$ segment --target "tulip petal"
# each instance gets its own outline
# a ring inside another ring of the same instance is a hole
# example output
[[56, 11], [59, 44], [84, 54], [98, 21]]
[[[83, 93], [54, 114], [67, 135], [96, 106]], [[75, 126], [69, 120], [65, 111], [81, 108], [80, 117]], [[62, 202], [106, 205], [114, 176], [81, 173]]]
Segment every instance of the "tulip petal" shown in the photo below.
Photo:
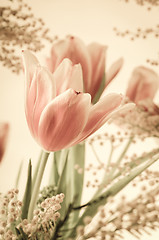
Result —
[[97, 43], [92, 43], [88, 45], [88, 50], [91, 58], [92, 70], [92, 78], [90, 87], [89, 92], [91, 94], [92, 98], [93, 99], [99, 88], [105, 72], [105, 54], [107, 47], [99, 44]]
[[71, 36], [68, 36], [66, 39], [55, 42], [52, 48], [51, 52], [51, 56], [50, 61], [47, 59], [48, 64], [49, 62], [49, 66], [51, 65], [51, 71], [54, 72], [57, 67], [62, 61], [65, 58], [69, 58], [73, 63], [74, 64], [78, 64], [80, 63], [82, 67], [84, 83], [85, 87], [85, 92], [90, 92], [88, 91], [91, 85], [91, 73], [92, 69], [91, 64], [91, 60], [89, 55], [88, 50], [86, 46], [79, 38]]
[[115, 123], [116, 122], [116, 118], [118, 122], [118, 117], [121, 116], [125, 116], [131, 112], [136, 106], [136, 104], [131, 102], [129, 103], [125, 103], [127, 104], [122, 105], [118, 108], [113, 111], [113, 112], [109, 114], [109, 118], [110, 116], [112, 121], [112, 119], [115, 119]]
[[119, 59], [111, 65], [111, 66], [106, 74], [106, 81], [105, 88], [101, 96], [102, 97], [104, 97], [107, 93], [107, 87], [109, 84], [116, 76], [122, 67], [124, 60], [123, 62], [123, 58], [121, 58]]
[[57, 92], [55, 93], [58, 95], [68, 89], [71, 88], [78, 92], [83, 92], [83, 81], [82, 70], [80, 64], [77, 64], [73, 66], [71, 61], [69, 59], [65, 58], [62, 62], [57, 68], [53, 75], [56, 83]]
[[47, 104], [55, 97], [56, 93], [55, 84], [52, 74], [46, 69], [42, 67], [37, 67], [36, 71], [33, 78], [32, 83], [28, 91], [28, 94], [26, 100], [26, 116], [29, 127], [33, 135], [33, 136], [37, 138], [37, 135], [38, 125], [41, 113]]
[[83, 140], [89, 136], [101, 127], [109, 118], [109, 114], [111, 114], [114, 110], [120, 106], [122, 100], [122, 96], [118, 94], [112, 93], [113, 94], [109, 94], [100, 99], [96, 104], [92, 106], [89, 116], [88, 121], [81, 135], [78, 137], [77, 142]]
[[55, 82], [51, 73], [45, 68], [40, 66], [39, 62], [36, 58], [32, 53], [28, 51], [24, 51], [23, 54], [23, 58], [25, 74], [26, 77], [25, 82], [26, 87], [25, 92], [26, 92], [25, 105], [25, 109], [27, 121], [31, 132], [34, 137], [37, 138], [37, 132], [39, 120], [41, 113], [46, 105], [56, 96], [56, 93]]
[[26, 79], [26, 89], [27, 91], [30, 86], [33, 78], [33, 76], [35, 72], [36, 67], [40, 64], [39, 63], [37, 59], [30, 51], [26, 50], [24, 51], [22, 51], [23, 64], [24, 68], [25, 75]]
[[106, 78], [106, 86], [114, 79], [122, 67], [123, 66], [123, 62], [124, 62], [123, 58], [121, 58], [119, 59], [111, 65], [107, 73]]
[[48, 66], [51, 72], [54, 72], [58, 66], [62, 61], [64, 58], [68, 58], [68, 53], [70, 46], [69, 41], [67, 40], [57, 40], [53, 45], [51, 51], [51, 57], [47, 59]]
[[0, 123], [0, 163], [2, 160], [2, 158], [4, 154], [6, 146], [8, 136], [9, 130], [9, 124], [7, 123]]
[[90, 106], [91, 101], [91, 97], [89, 94], [77, 93], [73, 89], [69, 89], [58, 96], [48, 104], [42, 113], [39, 124], [38, 135], [41, 145], [48, 151], [57, 151], [64, 148], [71, 146], [73, 141], [81, 132], [84, 128], [87, 122]]

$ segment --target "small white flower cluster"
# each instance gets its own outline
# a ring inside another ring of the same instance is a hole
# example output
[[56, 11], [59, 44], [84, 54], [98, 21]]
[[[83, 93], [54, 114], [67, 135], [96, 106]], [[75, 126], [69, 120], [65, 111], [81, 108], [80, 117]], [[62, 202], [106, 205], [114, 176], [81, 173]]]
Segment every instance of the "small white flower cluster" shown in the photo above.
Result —
[[1, 21], [0, 28], [0, 60], [4, 66], [10, 68], [13, 72], [18, 74], [22, 69], [21, 59], [19, 56], [19, 49], [17, 52], [16, 47], [21, 48], [26, 48], [34, 52], [39, 51], [45, 46], [42, 42], [44, 40], [51, 43], [55, 40], [55, 37], [50, 37], [48, 33], [49, 33], [49, 29], [45, 27], [44, 21], [40, 18], [36, 18], [33, 13], [31, 7], [28, 5], [26, 0], [6, 0], [0, 7], [0, 17]]
[[112, 197], [108, 198], [107, 205], [98, 207], [98, 213], [94, 219], [89, 216], [85, 217], [84, 222], [85, 225], [78, 226], [76, 230], [78, 239], [82, 240], [87, 239], [113, 240], [117, 240], [124, 239], [123, 233], [127, 231], [137, 239], [140, 239], [143, 233], [150, 234], [151, 231], [159, 228], [159, 195], [158, 182], [154, 182], [150, 181], [148, 186], [142, 185], [140, 192], [136, 197], [129, 200], [126, 199], [126, 196], [122, 195], [119, 200], [121, 201], [117, 201]]
[[21, 220], [22, 208], [22, 202], [17, 199], [18, 190], [12, 190], [8, 191], [5, 195], [0, 194], [0, 240], [15, 240], [19, 239], [17, 234], [19, 230], [19, 238], [22, 232], [26, 234], [27, 238], [32, 240], [41, 238], [42, 235], [44, 240], [50, 239], [50, 237], [52, 234], [57, 220], [60, 216], [60, 213], [57, 211], [61, 208], [61, 204], [63, 201], [64, 197], [63, 193], [57, 195], [46, 199], [42, 202], [34, 212], [33, 219], [30, 221], [26, 219]]
[[20, 220], [21, 212], [22, 202], [18, 200], [17, 199], [18, 190], [13, 189], [9, 191], [8, 191], [6, 195], [0, 195], [0, 240], [16, 240], [17, 238], [13, 229], [14, 229], [17, 224], [18, 224]]
[[57, 212], [61, 207], [61, 205], [59, 205], [63, 202], [64, 196], [64, 194], [62, 193], [60, 194], [59, 194], [50, 198], [45, 199], [41, 204], [40, 207], [42, 209], [38, 209], [34, 211], [34, 216], [30, 223], [27, 219], [25, 219], [19, 224], [18, 228], [24, 229], [23, 230], [29, 238], [30, 239], [38, 239], [38, 236], [43, 236], [44, 234], [44, 239], [49, 239], [53, 232], [55, 224], [57, 220], [60, 216], [60, 214], [61, 213]]
[[148, 137], [159, 137], [159, 108], [156, 104], [155, 105], [151, 99], [145, 99], [147, 100], [140, 101], [133, 110], [127, 113], [115, 115], [115, 117], [113, 120], [114, 123], [121, 126], [126, 128], [127, 132], [129, 130], [131, 135], [140, 137], [143, 140]]

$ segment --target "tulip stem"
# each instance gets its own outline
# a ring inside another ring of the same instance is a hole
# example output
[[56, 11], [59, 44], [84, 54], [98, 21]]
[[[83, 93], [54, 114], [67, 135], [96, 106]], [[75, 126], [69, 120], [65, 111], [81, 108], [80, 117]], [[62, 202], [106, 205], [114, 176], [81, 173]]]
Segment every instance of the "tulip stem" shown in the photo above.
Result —
[[91, 146], [91, 147], [94, 154], [96, 158], [96, 159], [101, 166], [102, 164], [102, 162], [99, 157], [92, 143]]
[[38, 196], [41, 183], [43, 175], [47, 161], [48, 158], [50, 153], [47, 152], [43, 152], [41, 159], [41, 161], [37, 175], [35, 182], [34, 188], [33, 189], [30, 203], [28, 213], [28, 220], [31, 220], [33, 216], [33, 212], [35, 207]]

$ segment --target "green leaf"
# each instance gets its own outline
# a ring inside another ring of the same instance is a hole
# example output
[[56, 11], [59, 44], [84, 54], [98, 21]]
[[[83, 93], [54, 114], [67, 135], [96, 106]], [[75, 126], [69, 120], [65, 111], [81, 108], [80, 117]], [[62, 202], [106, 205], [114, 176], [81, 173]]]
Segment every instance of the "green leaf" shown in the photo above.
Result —
[[44, 172], [47, 162], [50, 153], [43, 151], [43, 153], [41, 159], [39, 168], [37, 174], [35, 183], [33, 189], [31, 196], [31, 197], [28, 213], [28, 219], [31, 220], [33, 216], [33, 212], [35, 208], [37, 201], [40, 188], [41, 183], [43, 176]]
[[18, 189], [19, 181], [21, 173], [23, 162], [20, 163], [22, 164], [20, 164], [17, 176], [15, 183], [15, 188]]
[[15, 226], [15, 231], [17, 236], [20, 235], [20, 232], [18, 228], [16, 227]]
[[[155, 154], [156, 156], [159, 152], [159, 148], [155, 153], [154, 150], [143, 156], [137, 158], [133, 161], [130, 162], [130, 164], [129, 162], [127, 166], [131, 168], [132, 169], [142, 164], [150, 159], [150, 158], [155, 157]], [[115, 174], [112, 179], [113, 180], [118, 177], [125, 171], [126, 167], [121, 168], [118, 172], [118, 173]]]
[[[85, 149], [85, 145], [83, 144], [79, 144], [67, 150], [63, 151], [60, 157], [59, 170], [60, 176], [58, 184], [57, 193], [64, 193], [65, 195], [64, 201], [62, 204], [62, 208], [60, 214], [62, 214], [62, 217], [64, 217], [67, 210], [70, 205], [73, 201], [76, 201], [79, 205], [81, 201], [81, 199], [83, 186], [84, 170]], [[75, 168], [75, 164], [76, 166], [77, 164], [82, 171], [80, 175]], [[77, 212], [73, 214], [72, 219], [73, 220], [74, 218], [74, 220], [78, 218], [78, 210]]]
[[93, 100], [93, 104], [97, 103], [105, 87], [106, 77], [105, 73], [104, 73], [100, 86]]
[[23, 240], [28, 240], [28, 237], [24, 232], [22, 228], [19, 229], [19, 230], [21, 234]]
[[[63, 192], [65, 195], [64, 203], [62, 205], [63, 212], [62, 217], [64, 218], [70, 205], [71, 205], [75, 202], [79, 205], [81, 204], [81, 200], [83, 189], [84, 174], [85, 158], [85, 145], [83, 142], [82, 144], [78, 144], [70, 148], [68, 154], [68, 158], [65, 164], [61, 177], [61, 184], [60, 191], [58, 188], [58, 193]], [[74, 211], [70, 213], [65, 223], [62, 227], [62, 231], [63, 235], [66, 239], [69, 234], [69, 232], [64, 230], [69, 229], [71, 229], [74, 224], [78, 221], [79, 215], [80, 210], [78, 211]], [[64, 210], [65, 207], [65, 212]]]
[[26, 187], [23, 200], [22, 214], [21, 218], [22, 216], [22, 219], [26, 219], [28, 214], [28, 210], [30, 202], [31, 197], [32, 183], [32, 169], [31, 160], [29, 160], [28, 171], [28, 175], [27, 180]]
[[[69, 152], [68, 159], [68, 174], [70, 178], [71, 188], [71, 193], [72, 203], [75, 201], [77, 205], [80, 205], [81, 203], [81, 199], [83, 191], [84, 172], [85, 162], [85, 145], [83, 142], [82, 144], [78, 144], [72, 147]], [[76, 211], [71, 213], [71, 221], [73, 225], [78, 219], [79, 213], [79, 212], [80, 211]], [[75, 167], [76, 166], [79, 168], [75, 169]], [[79, 171], [81, 172], [78, 172]]]
[[19, 229], [15, 227], [15, 231], [17, 236], [17, 240], [28, 240], [28, 237], [24, 232], [22, 228]]

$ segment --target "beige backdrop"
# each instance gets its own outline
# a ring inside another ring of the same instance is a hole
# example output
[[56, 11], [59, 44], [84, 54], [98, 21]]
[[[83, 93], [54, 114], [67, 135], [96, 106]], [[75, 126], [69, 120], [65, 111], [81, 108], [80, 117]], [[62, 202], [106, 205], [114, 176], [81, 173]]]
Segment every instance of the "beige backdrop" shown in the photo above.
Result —
[[[122, 30], [128, 29], [133, 31], [138, 27], [154, 27], [159, 21], [159, 7], [154, 8], [148, 12], [145, 7], [138, 6], [133, 0], [128, 3], [121, 0], [34, 0], [29, 0], [28, 3], [32, 7], [33, 11], [37, 17], [42, 17], [48, 27], [50, 28], [52, 35], [57, 35], [63, 37], [68, 34], [76, 35], [81, 38], [84, 42], [88, 43], [95, 41], [108, 46], [106, 67], [109, 67], [113, 61], [122, 56], [125, 62], [121, 72], [108, 89], [108, 92], [119, 92], [124, 93], [127, 86], [127, 82], [134, 67], [140, 65], [151, 66], [146, 63], [146, 59], [158, 56], [159, 47], [158, 40], [152, 37], [145, 40], [140, 39], [133, 42], [126, 38], [116, 37], [112, 29], [116, 27]], [[17, 75], [12, 74], [9, 70], [0, 64], [0, 121], [8, 121], [11, 127], [7, 149], [2, 163], [0, 166], [0, 191], [4, 192], [8, 189], [14, 186], [15, 179], [17, 174], [18, 168], [22, 160], [24, 160], [23, 172], [20, 189], [22, 193], [25, 184], [28, 159], [32, 157], [33, 167], [36, 160], [40, 149], [31, 136], [25, 120], [24, 109], [24, 78], [23, 74]], [[49, 53], [50, 45], [48, 44], [41, 52], [37, 54], [41, 62], [44, 63], [45, 58]], [[159, 231], [152, 234], [152, 237], [145, 235], [141, 240], [157, 240], [159, 236]], [[133, 240], [134, 238], [126, 234], [124, 240]], [[158, 67], [153, 67], [158, 73], [159, 73]], [[20, 55], [22, 49], [17, 49]]]

